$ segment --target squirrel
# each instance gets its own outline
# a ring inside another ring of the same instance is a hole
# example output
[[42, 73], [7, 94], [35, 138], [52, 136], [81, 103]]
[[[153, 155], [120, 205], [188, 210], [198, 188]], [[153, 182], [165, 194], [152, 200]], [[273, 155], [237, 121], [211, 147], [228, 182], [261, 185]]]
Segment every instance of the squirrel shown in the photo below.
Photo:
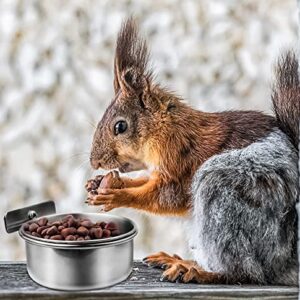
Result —
[[[146, 42], [140, 35], [135, 21], [130, 17], [123, 24], [117, 38], [114, 62], [114, 97], [95, 130], [90, 157], [91, 166], [95, 169], [118, 169], [121, 173], [146, 169], [151, 171], [150, 176], [133, 179], [121, 176], [122, 188], [115, 188], [111, 183], [98, 188], [97, 193], [89, 194], [87, 202], [91, 205], [100, 205], [105, 212], [120, 207], [134, 208], [155, 214], [180, 217], [185, 221], [189, 246], [193, 254], [193, 260], [185, 260], [177, 255], [172, 256], [162, 252], [148, 256], [143, 260], [146, 264], [163, 269], [162, 280], [204, 283], [237, 283], [298, 285], [297, 238], [297, 215], [295, 206], [298, 198], [298, 147], [300, 108], [300, 87], [298, 73], [298, 61], [293, 51], [288, 51], [279, 59], [272, 94], [272, 99], [275, 117], [256, 111], [230, 111], [211, 113], [195, 110], [174, 93], [157, 83], [149, 64], [149, 53]], [[118, 171], [114, 171], [113, 177], [119, 179]]]

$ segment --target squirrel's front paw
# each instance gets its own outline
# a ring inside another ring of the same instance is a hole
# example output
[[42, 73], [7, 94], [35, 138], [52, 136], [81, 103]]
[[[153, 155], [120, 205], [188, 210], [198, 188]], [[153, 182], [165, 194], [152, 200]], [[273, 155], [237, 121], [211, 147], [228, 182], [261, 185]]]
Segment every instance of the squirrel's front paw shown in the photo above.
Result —
[[106, 212], [112, 210], [112, 209], [124, 206], [128, 203], [130, 202], [130, 195], [123, 189], [98, 189], [98, 194], [96, 195], [89, 195], [89, 197], [86, 202], [90, 205], [98, 206], [102, 205], [101, 211], [105, 211]]
[[110, 172], [105, 175], [98, 175], [93, 179], [88, 180], [85, 186], [85, 187], [88, 192], [97, 191], [97, 189], [102, 188], [108, 188], [119, 189], [124, 187], [124, 183], [120, 176], [118, 172], [114, 170]]
[[97, 175], [95, 178], [91, 179], [89, 179], [85, 185], [85, 189], [86, 189], [88, 193], [95, 191], [99, 188], [101, 182], [104, 177], [104, 175]]
[[[121, 189], [124, 187], [124, 183], [120, 177], [118, 172], [116, 171], [112, 171], [110, 172], [104, 176], [105, 175], [99, 175], [95, 177], [96, 178], [90, 180], [86, 183], [85, 187], [88, 192], [88, 196], [86, 202], [92, 205], [102, 205], [100, 204], [94, 204], [95, 198], [97, 196], [99, 196], [101, 190], [112, 189]], [[99, 197], [97, 199], [101, 199], [104, 197]], [[109, 209], [110, 210], [113, 208]]]

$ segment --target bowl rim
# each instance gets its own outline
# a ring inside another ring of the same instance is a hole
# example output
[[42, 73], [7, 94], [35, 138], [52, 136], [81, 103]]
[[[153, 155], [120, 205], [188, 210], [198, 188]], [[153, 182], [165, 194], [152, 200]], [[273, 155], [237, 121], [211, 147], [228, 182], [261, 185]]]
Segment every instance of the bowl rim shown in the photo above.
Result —
[[[96, 247], [113, 245], [125, 242], [131, 239], [137, 235], [138, 231], [135, 222], [128, 218], [111, 214], [102, 214], [106, 218], [110, 218], [116, 220], [124, 221], [132, 225], [132, 229], [125, 233], [121, 234], [117, 236], [100, 239], [77, 241], [53, 240], [41, 238], [30, 235], [24, 231], [23, 226], [20, 227], [19, 231], [19, 235], [27, 242], [38, 245], [56, 248], [64, 248], [62, 249], [71, 248], [92, 248]], [[76, 212], [72, 213], [53, 214], [39, 217], [32, 220], [33, 222], [45, 217], [49, 218], [54, 217], [62, 217], [69, 215], [76, 215], [80, 217], [84, 217], [95, 216], [99, 217], [99, 213], [85, 213]]]

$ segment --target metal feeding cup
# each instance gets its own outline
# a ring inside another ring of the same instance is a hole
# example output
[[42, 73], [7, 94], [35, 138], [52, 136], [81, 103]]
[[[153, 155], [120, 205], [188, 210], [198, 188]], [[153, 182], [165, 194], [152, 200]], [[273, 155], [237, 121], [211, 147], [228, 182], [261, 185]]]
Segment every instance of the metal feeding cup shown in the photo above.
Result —
[[71, 214], [76, 218], [88, 218], [93, 222], [103, 221], [106, 222], [114, 222], [120, 231], [120, 235], [112, 237], [99, 239], [78, 241], [55, 240], [51, 240], [33, 236], [24, 231], [22, 224], [30, 220], [37, 221], [42, 217], [47, 216], [49, 222], [57, 221], [70, 214], [55, 214], [55, 205], [53, 201], [50, 201], [8, 212], [4, 218], [6, 231], [10, 233], [18, 230], [21, 237], [25, 240], [26, 246], [27, 268], [28, 274], [34, 281], [43, 286], [54, 289], [63, 290], [87, 290], [107, 287], [120, 282], [126, 279], [132, 271], [133, 259], [133, 239], [137, 233], [136, 225], [130, 220], [126, 218], [107, 214], [99, 214], [93, 213], [81, 214], [75, 213]]

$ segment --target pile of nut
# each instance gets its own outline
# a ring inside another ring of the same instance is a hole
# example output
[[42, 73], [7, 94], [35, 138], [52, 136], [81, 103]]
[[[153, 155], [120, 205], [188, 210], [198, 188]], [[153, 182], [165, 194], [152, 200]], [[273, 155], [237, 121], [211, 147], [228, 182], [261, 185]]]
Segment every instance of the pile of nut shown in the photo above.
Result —
[[36, 237], [53, 240], [80, 241], [87, 240], [91, 240], [111, 237], [120, 235], [120, 232], [115, 222], [99, 222], [93, 223], [90, 219], [86, 218], [76, 218], [72, 215], [66, 215], [62, 220], [50, 222], [46, 217], [41, 218], [36, 221], [31, 221], [23, 224], [23, 229], [26, 233]]

